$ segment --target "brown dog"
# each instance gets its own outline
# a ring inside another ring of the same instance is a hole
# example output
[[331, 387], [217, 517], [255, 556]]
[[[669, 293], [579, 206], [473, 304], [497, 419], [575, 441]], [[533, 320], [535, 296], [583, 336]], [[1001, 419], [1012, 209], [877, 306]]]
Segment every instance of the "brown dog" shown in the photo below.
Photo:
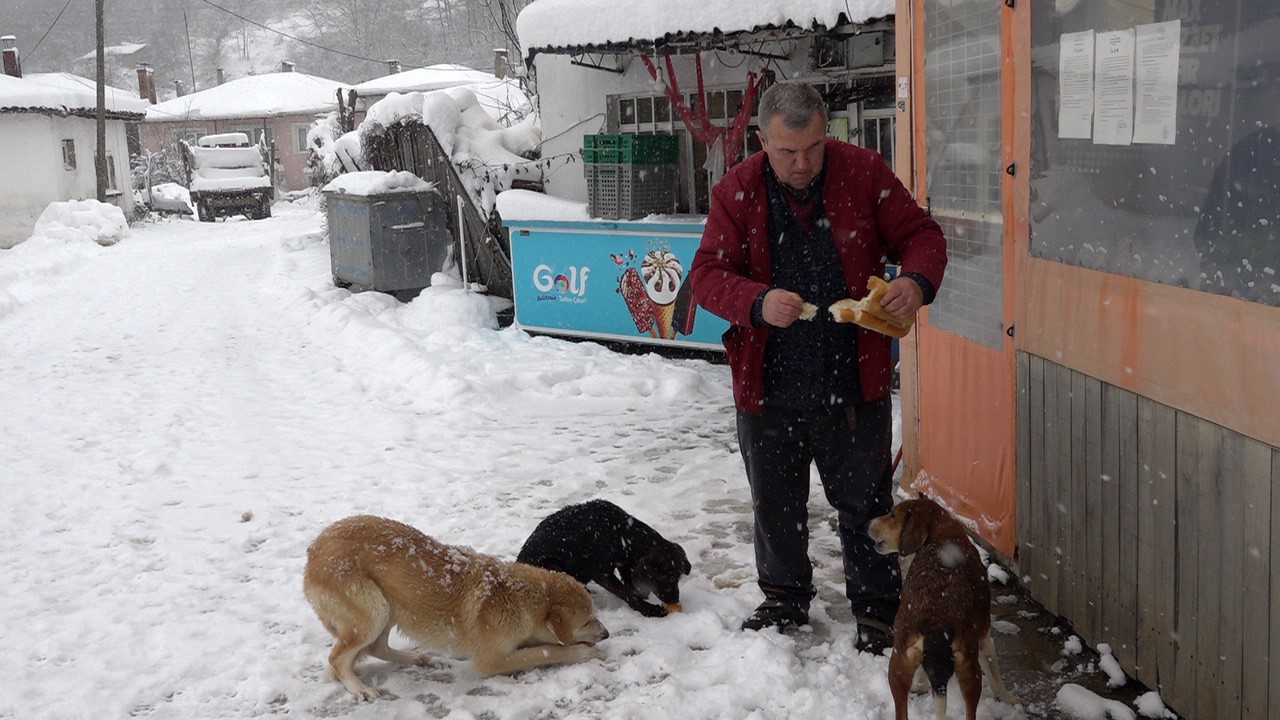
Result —
[[1019, 701], [1007, 691], [1000, 676], [990, 635], [990, 589], [983, 564], [962, 525], [933, 500], [922, 498], [901, 502], [889, 513], [871, 521], [868, 531], [879, 553], [912, 556], [904, 577], [900, 607], [894, 622], [893, 650], [889, 664], [889, 680], [897, 720], [907, 720], [908, 695], [917, 670], [922, 670], [929, 680], [937, 720], [945, 718], [947, 683], [955, 674], [966, 706], [966, 720], [974, 720], [981, 692], [983, 670], [990, 678], [992, 689], [1001, 700], [1015, 706]]
[[379, 691], [363, 683], [354, 672], [354, 661], [366, 654], [389, 662], [424, 665], [429, 657], [390, 649], [387, 641], [393, 627], [428, 649], [470, 658], [475, 673], [485, 676], [562, 663], [573, 663], [604, 656], [593, 644], [609, 636], [595, 616], [592, 600], [585, 587], [566, 574], [499, 560], [467, 548], [442, 544], [406, 524], [374, 516], [353, 516], [337, 522], [323, 530], [308, 549], [303, 591], [324, 626], [338, 640], [329, 656], [326, 680], [338, 680], [358, 699], [375, 699]]

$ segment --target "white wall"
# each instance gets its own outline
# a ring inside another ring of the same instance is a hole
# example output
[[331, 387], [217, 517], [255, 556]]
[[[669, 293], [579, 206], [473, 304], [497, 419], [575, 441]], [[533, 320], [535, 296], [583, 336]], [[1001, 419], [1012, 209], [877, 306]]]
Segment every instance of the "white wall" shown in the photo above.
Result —
[[[94, 157], [96, 146], [96, 125], [94, 119], [75, 117], [60, 118], [36, 113], [0, 113], [0, 134], [5, 140], [0, 146], [0, 168], [8, 169], [0, 175], [0, 248], [10, 248], [30, 237], [35, 222], [49, 203], [61, 200], [96, 198], [96, 180]], [[107, 124], [107, 152], [113, 157], [119, 195], [109, 195], [109, 200], [123, 209], [127, 217], [133, 217], [133, 200], [126, 134], [123, 121], [109, 120]], [[75, 170], [63, 169], [62, 139], [74, 139], [77, 165]]]

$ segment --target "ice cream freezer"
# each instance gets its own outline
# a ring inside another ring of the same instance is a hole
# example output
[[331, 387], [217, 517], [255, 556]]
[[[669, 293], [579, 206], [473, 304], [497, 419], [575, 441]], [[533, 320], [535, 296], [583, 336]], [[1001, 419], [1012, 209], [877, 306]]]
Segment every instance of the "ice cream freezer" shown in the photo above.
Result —
[[583, 338], [722, 350], [721, 336], [729, 327], [726, 321], [696, 307], [686, 275], [700, 241], [705, 217], [666, 221], [603, 221], [504, 220], [509, 231], [513, 274], [514, 323], [531, 331]]

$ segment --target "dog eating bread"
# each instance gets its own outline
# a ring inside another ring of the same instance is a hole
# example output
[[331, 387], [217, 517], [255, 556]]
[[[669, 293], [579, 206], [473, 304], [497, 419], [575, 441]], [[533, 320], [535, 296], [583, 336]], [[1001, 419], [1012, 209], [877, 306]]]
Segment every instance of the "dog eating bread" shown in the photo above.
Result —
[[1002, 684], [991, 638], [990, 589], [983, 564], [962, 525], [937, 503], [924, 497], [899, 503], [889, 513], [872, 520], [867, 530], [878, 552], [912, 558], [903, 578], [900, 607], [894, 621], [892, 654], [889, 663], [889, 684], [894, 701], [896, 720], [907, 720], [908, 696], [917, 671], [924, 670], [934, 699], [935, 718], [942, 720], [946, 712], [946, 692], [949, 679], [955, 675], [965, 703], [967, 720], [974, 720], [982, 686], [982, 672], [990, 678], [991, 687], [999, 699], [1014, 706], [1019, 702]]
[[[585, 585], [592, 581], [623, 600], [633, 609], [648, 617], [661, 617], [681, 610], [679, 583], [681, 577], [691, 573], [691, 565], [683, 548], [615, 504], [602, 498], [563, 507], [543, 519], [529, 536], [517, 557], [516, 561], [568, 573]], [[647, 599], [652, 595], [662, 604], [654, 604]]]
[[377, 699], [378, 691], [362, 682], [354, 672], [354, 663], [365, 654], [393, 663], [425, 665], [429, 656], [391, 649], [387, 643], [393, 626], [426, 649], [469, 658], [474, 671], [483, 676], [604, 657], [594, 644], [610, 636], [594, 614], [593, 602], [587, 590], [569, 575], [517, 563], [506, 562], [468, 548], [443, 544], [407, 525], [384, 518], [362, 515], [339, 520], [322, 531], [308, 549], [302, 589], [323, 625], [336, 639], [324, 677], [339, 681], [356, 699]]
[[888, 282], [877, 276], [871, 276], [868, 281], [868, 294], [860, 300], [842, 299], [830, 305], [828, 309], [835, 321], [843, 323], [852, 323], [895, 338], [901, 338], [909, 333], [914, 323], [914, 318], [900, 319], [893, 316], [883, 309], [880, 302], [889, 286]]

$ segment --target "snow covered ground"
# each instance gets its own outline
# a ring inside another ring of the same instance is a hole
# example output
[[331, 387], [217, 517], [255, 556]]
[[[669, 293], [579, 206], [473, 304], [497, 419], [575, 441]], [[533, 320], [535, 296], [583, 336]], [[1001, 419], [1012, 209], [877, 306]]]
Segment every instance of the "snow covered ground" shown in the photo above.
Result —
[[[268, 221], [168, 219], [141, 225], [110, 248], [68, 234], [35, 238], [0, 256], [0, 358], [5, 386], [0, 421], [0, 564], [7, 580], [0, 612], [0, 718], [236, 718], [262, 716], [365, 718], [803, 718], [882, 719], [892, 717], [885, 659], [855, 652], [832, 515], [817, 490], [811, 502], [817, 597], [812, 630], [790, 637], [737, 629], [760, 598], [754, 580], [749, 497], [735, 443], [728, 371], [722, 364], [637, 355], [497, 327], [490, 300], [455, 287], [433, 287], [407, 305], [379, 293], [351, 294], [332, 285], [321, 213], [307, 202], [277, 203]], [[327, 523], [355, 513], [375, 513], [406, 522], [439, 539], [511, 559], [539, 520], [561, 506], [595, 497], [611, 499], [686, 548], [694, 567], [683, 585], [683, 614], [647, 619], [593, 586], [600, 617], [613, 635], [600, 645], [608, 659], [481, 680], [464, 661], [443, 657], [422, 669], [365, 660], [358, 672], [385, 696], [363, 704], [320, 676], [331, 642], [300, 592], [306, 546]], [[984, 695], [979, 718], [1021, 717], [1021, 713]], [[912, 716], [932, 717], [929, 699], [917, 697]], [[959, 694], [953, 692], [948, 717], [964, 716]]]

